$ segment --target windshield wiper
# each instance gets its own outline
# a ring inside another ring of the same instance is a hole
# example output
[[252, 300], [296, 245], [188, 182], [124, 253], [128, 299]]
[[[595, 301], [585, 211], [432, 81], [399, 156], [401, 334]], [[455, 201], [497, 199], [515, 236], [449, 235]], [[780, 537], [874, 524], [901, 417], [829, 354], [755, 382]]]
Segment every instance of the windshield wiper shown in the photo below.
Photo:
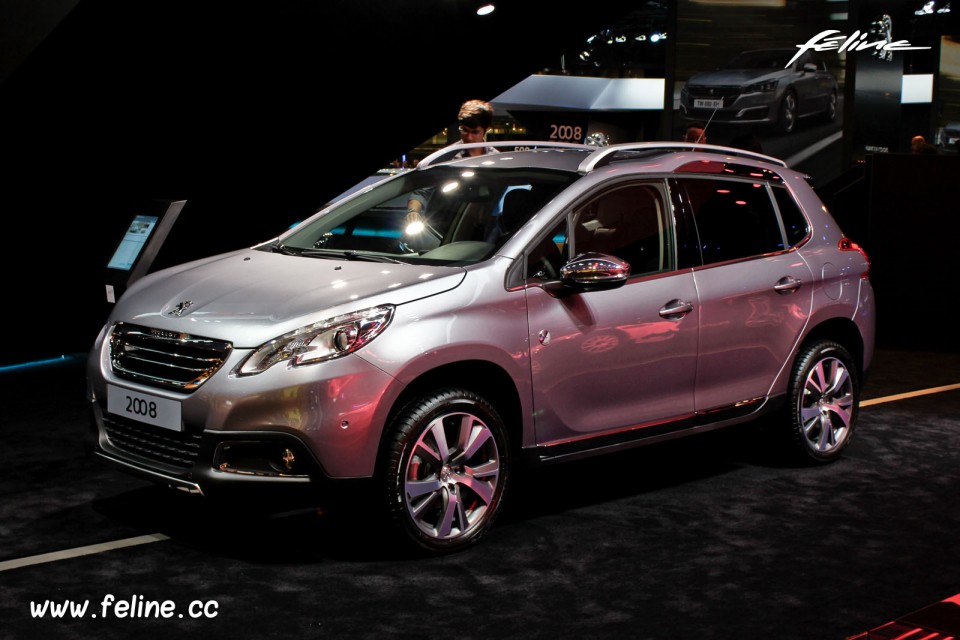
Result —
[[273, 251], [279, 253], [286, 255], [292, 255], [294, 256], [301, 255], [302, 250], [297, 248], [289, 247], [283, 244], [279, 241], [269, 246]]
[[325, 257], [342, 258], [348, 260], [365, 261], [398, 264], [405, 264], [403, 261], [383, 255], [347, 250], [321, 249], [303, 249], [297, 251], [296, 255], [311, 257]]

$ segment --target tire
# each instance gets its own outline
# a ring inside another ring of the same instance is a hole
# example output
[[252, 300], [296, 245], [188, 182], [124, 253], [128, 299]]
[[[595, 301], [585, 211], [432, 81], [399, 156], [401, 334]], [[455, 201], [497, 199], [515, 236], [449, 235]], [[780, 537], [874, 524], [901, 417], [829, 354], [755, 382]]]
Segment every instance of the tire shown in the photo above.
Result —
[[512, 461], [506, 428], [495, 408], [478, 394], [461, 389], [445, 389], [417, 399], [407, 405], [393, 420], [381, 466], [380, 479], [385, 498], [388, 521], [401, 542], [409, 548], [437, 555], [460, 551], [474, 544], [487, 533], [501, 509], [508, 484]]
[[836, 119], [837, 111], [837, 96], [836, 92], [832, 92], [828, 97], [826, 110], [823, 114], [823, 120], [827, 122], [832, 122]]
[[788, 427], [788, 444], [797, 460], [809, 463], [826, 463], [836, 460], [852, 439], [859, 408], [860, 388], [858, 371], [849, 352], [840, 344], [827, 340], [818, 340], [804, 347], [798, 356], [791, 376], [785, 422]]
[[781, 101], [778, 117], [778, 129], [783, 133], [790, 133], [794, 130], [797, 120], [797, 113], [798, 107], [796, 93], [792, 90], [788, 90]]

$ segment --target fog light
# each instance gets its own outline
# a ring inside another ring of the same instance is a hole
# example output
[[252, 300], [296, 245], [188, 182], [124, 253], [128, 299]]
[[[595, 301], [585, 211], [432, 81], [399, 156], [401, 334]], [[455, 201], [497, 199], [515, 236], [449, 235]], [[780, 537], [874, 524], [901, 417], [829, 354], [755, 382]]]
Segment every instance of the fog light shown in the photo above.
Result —
[[293, 452], [289, 448], [285, 448], [281, 457], [285, 468], [289, 471], [294, 468], [295, 461], [295, 457]]
[[219, 446], [215, 460], [215, 468], [222, 472], [250, 475], [267, 476], [306, 476], [303, 471], [299, 469], [296, 456], [292, 449], [276, 442], [258, 442], [225, 442]]

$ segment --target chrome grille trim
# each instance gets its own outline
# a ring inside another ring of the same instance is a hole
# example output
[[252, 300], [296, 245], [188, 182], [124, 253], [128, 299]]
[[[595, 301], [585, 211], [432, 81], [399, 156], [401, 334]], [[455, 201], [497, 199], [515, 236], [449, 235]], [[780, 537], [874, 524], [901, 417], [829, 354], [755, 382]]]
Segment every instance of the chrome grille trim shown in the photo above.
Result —
[[687, 85], [687, 91], [690, 96], [695, 98], [722, 99], [725, 107], [726, 106], [741, 95], [742, 91], [741, 87], [737, 85], [729, 86], [711, 86]]
[[123, 323], [116, 323], [110, 334], [110, 361], [113, 372], [119, 377], [152, 385], [182, 391], [193, 391], [201, 385], [224, 364], [232, 350], [232, 345], [228, 342]]

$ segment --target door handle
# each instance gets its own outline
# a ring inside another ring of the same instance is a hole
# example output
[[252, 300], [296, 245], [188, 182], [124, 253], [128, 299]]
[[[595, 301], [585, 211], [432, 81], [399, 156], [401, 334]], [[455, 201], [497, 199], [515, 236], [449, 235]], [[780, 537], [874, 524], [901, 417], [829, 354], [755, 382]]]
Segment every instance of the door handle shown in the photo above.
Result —
[[786, 295], [794, 292], [802, 286], [802, 281], [796, 278], [789, 276], [785, 276], [778, 281], [774, 286], [774, 290], [778, 293]]
[[666, 319], [679, 319], [691, 312], [693, 309], [693, 304], [689, 302], [683, 301], [678, 299], [674, 299], [664, 305], [658, 312], [660, 316]]

